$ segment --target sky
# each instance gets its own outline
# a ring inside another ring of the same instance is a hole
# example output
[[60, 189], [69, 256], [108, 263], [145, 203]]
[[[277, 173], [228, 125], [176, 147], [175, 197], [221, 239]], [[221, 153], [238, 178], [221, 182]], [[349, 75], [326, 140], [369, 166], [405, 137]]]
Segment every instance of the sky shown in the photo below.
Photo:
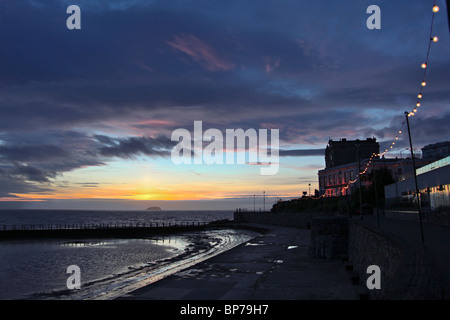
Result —
[[[317, 171], [324, 168], [324, 150], [329, 140], [378, 138], [382, 149], [394, 140], [407, 112], [415, 105], [423, 74], [420, 65], [426, 57], [434, 1], [410, 0], [317, 0], [127, 0], [0, 0], [0, 208], [143, 210], [148, 206], [159, 206], [166, 210], [201, 209], [269, 208], [278, 198], [289, 199], [318, 188]], [[279, 130], [279, 169], [274, 175], [261, 175], [261, 163], [231, 164], [175, 164], [170, 153], [178, 142], [171, 139], [172, 132], [180, 128], [193, 133], [195, 121], [201, 121], [204, 129], [216, 129], [224, 133], [229, 129]], [[450, 40], [445, 1], [437, 1], [441, 9], [434, 17], [433, 32], [440, 40], [431, 47], [421, 109], [410, 121], [414, 147], [419, 149], [427, 144], [450, 140], [448, 128], [450, 121]], [[366, 22], [371, 15], [365, 12], [370, 5], [379, 5], [381, 29], [368, 29]], [[65, 11], [70, 4], [80, 7], [80, 29], [68, 29], [66, 23], [71, 14]], [[386, 157], [404, 155], [409, 142], [404, 135]]]

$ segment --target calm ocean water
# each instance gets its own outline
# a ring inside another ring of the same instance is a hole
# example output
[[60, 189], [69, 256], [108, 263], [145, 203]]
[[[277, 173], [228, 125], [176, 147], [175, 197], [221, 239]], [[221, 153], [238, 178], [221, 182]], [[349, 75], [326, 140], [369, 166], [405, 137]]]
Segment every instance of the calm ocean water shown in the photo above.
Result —
[[[213, 231], [203, 231], [144, 239], [88, 239], [16, 240], [0, 241], [0, 299], [111, 299], [148, 284], [204, 259], [249, 240], [256, 235], [252, 232], [229, 230], [217, 230]], [[87, 211], [63, 210], [0, 210], [0, 226], [39, 224], [95, 224], [175, 222], [204, 222], [225, 219], [232, 219], [232, 211]], [[71, 265], [76, 265], [80, 268], [81, 282], [81, 290], [68, 290], [66, 283], [69, 276], [66, 269]]]
[[148, 223], [152, 222], [154, 223], [193, 222], [202, 221], [206, 222], [223, 219], [233, 219], [233, 211], [136, 211], [100, 211], [78, 210], [0, 210], [0, 230], [4, 226], [8, 227], [14, 225], [18, 226], [34, 224], [35, 225], [62, 224], [97, 224]]

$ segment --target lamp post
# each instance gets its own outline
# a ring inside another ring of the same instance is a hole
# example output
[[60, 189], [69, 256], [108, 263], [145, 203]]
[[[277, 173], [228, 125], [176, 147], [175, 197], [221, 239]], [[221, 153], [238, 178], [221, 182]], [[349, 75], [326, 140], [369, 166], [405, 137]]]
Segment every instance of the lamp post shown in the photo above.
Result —
[[380, 225], [380, 220], [378, 206], [378, 199], [376, 183], [375, 168], [375, 157], [372, 161], [373, 180], [373, 185], [375, 193], [375, 205], [377, 213], [377, 218], [378, 228]]
[[263, 191], [263, 212], [265, 212], [265, 191]]
[[446, 0], [447, 10], [448, 21], [449, 29], [449, 33], [450, 31], [450, 0]]
[[357, 151], [358, 172], [358, 178], [359, 196], [359, 203], [360, 213], [360, 217], [361, 221], [363, 219], [362, 214], [362, 197], [361, 182], [361, 178], [360, 159], [359, 150], [360, 144], [358, 143], [356, 144], [355, 144]]
[[420, 228], [421, 230], [422, 243], [424, 243], [424, 235], [423, 231], [422, 214], [420, 200], [420, 196], [418, 186], [417, 179], [415, 162], [411, 136], [410, 130], [409, 119], [409, 113], [405, 112], [406, 119], [408, 131], [410, 146], [412, 162], [414, 178], [416, 191], [416, 196], [419, 215]]

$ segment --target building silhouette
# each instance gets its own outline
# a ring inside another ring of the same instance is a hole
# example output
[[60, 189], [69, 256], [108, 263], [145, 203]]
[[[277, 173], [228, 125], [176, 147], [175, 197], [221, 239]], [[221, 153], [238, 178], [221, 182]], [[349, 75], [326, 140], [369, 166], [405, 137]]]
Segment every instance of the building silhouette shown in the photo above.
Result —
[[[319, 187], [319, 194], [327, 197], [336, 196], [344, 196], [354, 194], [359, 186], [357, 180], [359, 172], [366, 172], [361, 177], [361, 188], [367, 188], [371, 187], [373, 182], [371, 178], [373, 170], [387, 169], [389, 173], [394, 181], [400, 181], [411, 178], [413, 175], [412, 158], [379, 158], [379, 144], [375, 138], [368, 138], [365, 140], [348, 140], [344, 138], [338, 141], [330, 140], [325, 150], [325, 159], [326, 167], [318, 171]], [[438, 143], [424, 147], [425, 151], [430, 155], [428, 159], [415, 159], [416, 168], [419, 168], [436, 160], [436, 155], [445, 154], [445, 147], [450, 146], [445, 143]], [[368, 161], [372, 158], [371, 162]]]
[[450, 141], [447, 141], [443, 142], [439, 142], [434, 144], [426, 145], [426, 146], [422, 148], [422, 158], [424, 159], [436, 161], [447, 157], [450, 156]]
[[380, 147], [378, 142], [376, 142], [376, 138], [368, 138], [365, 140], [348, 140], [344, 138], [338, 141], [334, 141], [330, 139], [327, 146], [325, 150], [325, 160], [326, 168], [330, 168], [340, 166], [347, 164], [353, 163], [358, 161], [358, 154], [360, 159], [364, 159], [369, 158], [374, 154], [379, 154]]

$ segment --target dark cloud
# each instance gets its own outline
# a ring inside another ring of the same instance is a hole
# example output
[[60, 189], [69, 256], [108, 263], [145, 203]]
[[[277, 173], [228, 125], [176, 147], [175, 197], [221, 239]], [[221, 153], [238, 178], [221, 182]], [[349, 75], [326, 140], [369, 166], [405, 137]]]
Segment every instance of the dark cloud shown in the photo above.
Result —
[[[411, 136], [415, 146], [422, 146], [430, 143], [430, 141], [438, 142], [443, 141], [448, 141], [449, 135], [448, 126], [450, 122], [450, 112], [445, 112], [441, 114], [426, 118], [420, 117], [410, 117]], [[404, 140], [408, 141], [407, 139], [406, 130], [405, 131]]]
[[49, 131], [37, 133], [33, 136], [18, 134], [0, 134], [0, 170], [4, 177], [23, 181], [42, 183], [49, 183], [59, 174], [87, 166], [100, 166], [105, 164], [111, 157], [130, 158], [141, 155], [163, 157], [170, 156], [170, 151], [174, 144], [169, 138], [162, 136], [153, 138], [147, 137], [114, 138], [103, 135], [95, 135], [91, 136], [71, 131]]
[[33, 169], [27, 171], [19, 168], [15, 168], [19, 171], [16, 171], [17, 175], [11, 174], [15, 172], [4, 170], [0, 173], [0, 193], [7, 197], [21, 198], [15, 194], [24, 194], [31, 193], [38, 194], [43, 193], [41, 194], [47, 193], [52, 191], [52, 188], [47, 185], [39, 183], [35, 183], [38, 181], [27, 181], [28, 178], [34, 178], [42, 181], [37, 182], [43, 182], [42, 179], [46, 180], [47, 177], [41, 175], [38, 169], [32, 173]]
[[[50, 184], [59, 174], [84, 167], [105, 165], [113, 157], [128, 159], [139, 156], [168, 157], [173, 146], [169, 132], [177, 128], [191, 129], [195, 120], [203, 120], [205, 129], [270, 128], [279, 129], [282, 141], [293, 145], [292, 150], [280, 150], [280, 156], [321, 156], [328, 139], [377, 137], [383, 147], [394, 136], [403, 120], [403, 112], [414, 104], [423, 72], [419, 67], [425, 57], [431, 15], [429, 4], [422, 2], [380, 0], [377, 4], [382, 10], [382, 30], [366, 29], [366, 9], [372, 1], [241, 1], [180, 0], [172, 1], [123, 0], [77, 1], [82, 10], [82, 30], [70, 32], [65, 26], [67, 1], [47, 0], [2, 0], [0, 13], [0, 194], [44, 191], [36, 186]], [[435, 29], [441, 40], [432, 46], [428, 84], [424, 91], [423, 108], [412, 122], [412, 132], [415, 143], [419, 145], [448, 140], [449, 115], [445, 111], [450, 101], [450, 47], [445, 20], [438, 14]], [[301, 148], [302, 143], [318, 149]], [[153, 120], [148, 125], [139, 120]], [[407, 145], [403, 139], [398, 146]], [[138, 130], [141, 136], [132, 136]]]
[[16, 132], [0, 133], [0, 163], [7, 163], [11, 164], [18, 163], [26, 163], [35, 166], [44, 166], [51, 163], [59, 170], [65, 168], [69, 169], [74, 167], [75, 162], [82, 166], [83, 160], [93, 166], [94, 162], [95, 153], [93, 153], [97, 145], [96, 141], [87, 134], [73, 131], [55, 130], [57, 131], [34, 131], [32, 135], [27, 131], [18, 133]]
[[46, 182], [50, 182], [49, 178], [53, 178], [56, 176], [56, 172], [48, 171], [37, 168], [32, 166], [24, 165], [16, 165], [10, 172], [11, 175], [23, 177], [28, 181], [38, 182], [41, 183]]
[[51, 192], [53, 183], [60, 174], [76, 169], [88, 166], [97, 166], [105, 164], [98, 157], [95, 152], [96, 143], [93, 139], [86, 135], [72, 131], [36, 131], [32, 135], [25, 133], [0, 133], [0, 191], [8, 194], [12, 197], [13, 194], [39, 193]]
[[40, 145], [38, 146], [29, 146], [25, 147], [15, 146], [0, 146], [0, 161], [19, 162], [25, 162], [34, 161], [41, 162], [50, 159], [60, 158], [67, 157], [68, 153], [64, 150], [57, 146], [51, 145]]
[[293, 149], [291, 150], [279, 150], [279, 155], [282, 156], [296, 157], [315, 156], [323, 156], [325, 153], [325, 149]]
[[[411, 17], [422, 15], [424, 5], [408, 7], [410, 18], [401, 23], [391, 18], [393, 5], [382, 1], [384, 28], [377, 33], [368, 31], [365, 25], [367, 4], [320, 2], [307, 5], [301, 1], [282, 5], [271, 2], [236, 1], [218, 2], [201, 1], [189, 2], [140, 1], [80, 2], [83, 11], [83, 28], [78, 32], [69, 32], [65, 27], [65, 5], [54, 1], [6, 1], [1, 28], [5, 31], [0, 56], [4, 62], [0, 106], [0, 127], [4, 130], [34, 130], [38, 127], [56, 128], [85, 125], [113, 119], [122, 119], [144, 111], [149, 115], [160, 113], [182, 122], [194, 106], [205, 121], [217, 117], [231, 124], [241, 121], [260, 123], [281, 113], [299, 122], [317, 110], [325, 112], [338, 108], [354, 108], [348, 116], [355, 124], [364, 108], [384, 109], [400, 107], [409, 96], [414, 96], [414, 86], [421, 76], [418, 67], [421, 50], [416, 45], [421, 25], [427, 24]], [[445, 71], [450, 65], [446, 60], [436, 67], [436, 82], [443, 88], [450, 84]], [[405, 50], [404, 30], [419, 31], [414, 37], [415, 45]], [[327, 127], [327, 118], [317, 118], [316, 124]], [[445, 56], [443, 47], [437, 47], [436, 57]], [[339, 127], [328, 125], [328, 131], [340, 131]], [[183, 115], [170, 108], [186, 108]], [[378, 125], [373, 118], [370, 123]]]
[[85, 188], [95, 188], [100, 187], [100, 183], [92, 182], [86, 182], [84, 183], [77, 183], [77, 185], [79, 185]]
[[156, 156], [161, 156], [166, 157], [170, 155], [170, 149], [175, 145], [169, 138], [163, 137], [152, 138], [148, 137], [112, 138], [100, 135], [96, 135], [95, 138], [106, 146], [99, 147], [98, 152], [103, 156], [108, 157], [131, 158], [139, 155]]

